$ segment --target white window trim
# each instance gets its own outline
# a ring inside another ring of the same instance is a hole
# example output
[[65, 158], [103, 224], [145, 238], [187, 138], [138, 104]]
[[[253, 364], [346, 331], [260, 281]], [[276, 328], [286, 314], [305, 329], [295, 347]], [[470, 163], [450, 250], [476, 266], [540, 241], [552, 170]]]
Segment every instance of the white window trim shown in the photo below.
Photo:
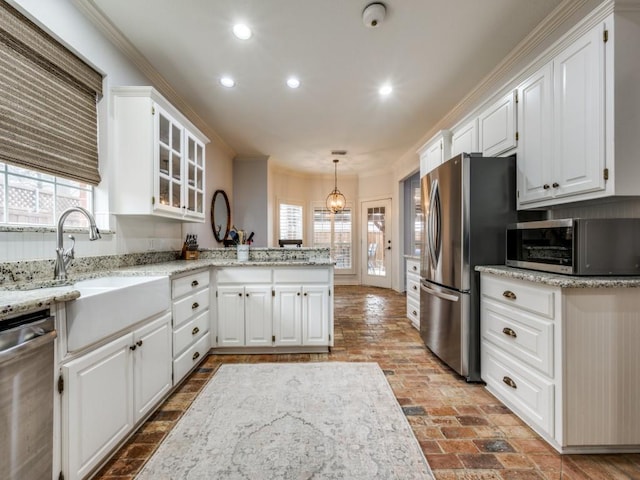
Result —
[[[355, 275], [357, 270], [356, 267], [356, 263], [357, 259], [355, 249], [355, 240], [356, 216], [357, 213], [354, 208], [353, 203], [347, 201], [345, 207], [351, 210], [351, 243], [350, 247], [351, 251], [351, 269], [344, 269], [334, 268], [334, 275]], [[313, 213], [316, 208], [326, 209], [326, 203], [322, 201], [312, 201], [310, 207], [310, 211], [308, 225], [309, 237], [313, 243], [314, 233], [314, 217]], [[334, 231], [333, 220], [332, 221], [332, 243], [333, 241], [333, 235]], [[309, 245], [313, 247], [313, 244]]]

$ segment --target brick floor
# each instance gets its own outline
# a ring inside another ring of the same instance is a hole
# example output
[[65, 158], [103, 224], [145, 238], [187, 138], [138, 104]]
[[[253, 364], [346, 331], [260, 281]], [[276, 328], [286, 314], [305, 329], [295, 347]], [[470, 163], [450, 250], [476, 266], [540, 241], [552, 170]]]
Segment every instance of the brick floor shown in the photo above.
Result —
[[468, 384], [442, 363], [425, 348], [419, 335], [406, 318], [405, 296], [391, 290], [368, 287], [348, 287], [336, 286], [335, 291], [335, 346], [329, 354], [237, 355], [211, 355], [183, 383], [148, 421], [140, 428], [95, 477], [102, 480], [133, 479], [143, 464], [177, 421], [221, 363], [333, 361], [375, 361], [381, 366], [438, 480], [581, 480], [585, 479], [640, 480], [640, 454], [612, 455], [560, 455], [479, 384]]

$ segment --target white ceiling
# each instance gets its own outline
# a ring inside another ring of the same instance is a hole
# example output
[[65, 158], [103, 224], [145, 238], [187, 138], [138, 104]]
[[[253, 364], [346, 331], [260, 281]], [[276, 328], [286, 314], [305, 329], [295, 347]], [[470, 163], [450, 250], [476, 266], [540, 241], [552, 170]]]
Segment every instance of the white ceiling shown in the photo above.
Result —
[[[338, 167], [341, 173], [360, 174], [385, 168], [412, 149], [447, 112], [503, 59], [561, 0], [384, 0], [388, 10], [385, 21], [375, 29], [364, 27], [361, 16], [368, 0], [84, 0], [98, 8], [237, 155], [269, 154], [276, 164], [299, 172], [333, 173], [331, 149], [343, 149], [349, 151]], [[236, 39], [230, 30], [238, 20], [251, 25], [254, 35], [247, 42]], [[232, 75], [238, 84], [230, 90], [217, 83], [221, 75]], [[295, 91], [284, 84], [289, 75], [297, 75], [303, 84]], [[385, 82], [393, 84], [393, 94], [381, 99], [377, 88]]]

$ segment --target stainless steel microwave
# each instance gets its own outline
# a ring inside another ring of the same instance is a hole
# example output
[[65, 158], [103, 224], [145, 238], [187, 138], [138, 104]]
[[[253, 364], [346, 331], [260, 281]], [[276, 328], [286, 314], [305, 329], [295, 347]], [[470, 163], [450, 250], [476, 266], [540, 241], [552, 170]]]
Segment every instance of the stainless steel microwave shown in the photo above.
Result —
[[564, 274], [581, 275], [640, 275], [640, 218], [592, 219], [578, 218], [516, 223], [508, 225], [506, 235], [506, 265], [511, 266]]

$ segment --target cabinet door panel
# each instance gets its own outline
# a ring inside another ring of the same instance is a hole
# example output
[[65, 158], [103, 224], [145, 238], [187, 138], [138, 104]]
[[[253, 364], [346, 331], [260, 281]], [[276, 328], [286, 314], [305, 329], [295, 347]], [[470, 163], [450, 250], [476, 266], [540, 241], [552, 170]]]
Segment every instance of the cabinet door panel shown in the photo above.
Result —
[[136, 347], [134, 354], [134, 377], [135, 393], [134, 397], [135, 411], [135, 421], [139, 420], [155, 406], [162, 397], [172, 387], [172, 359], [171, 338], [172, 334], [171, 325], [171, 314], [169, 313], [134, 332], [134, 340]]
[[479, 148], [483, 155], [488, 157], [499, 155], [516, 146], [515, 133], [515, 124], [516, 122], [514, 93], [510, 93], [492, 105], [479, 115]]
[[312, 345], [325, 346], [329, 344], [329, 309], [328, 286], [303, 286], [303, 345]]
[[551, 195], [552, 191], [553, 175], [550, 170], [552, 166], [551, 131], [553, 117], [552, 110], [552, 63], [549, 63], [524, 82], [518, 89], [518, 129], [520, 133], [517, 158], [518, 172], [518, 197], [519, 203], [526, 203], [542, 199]]
[[245, 290], [245, 344], [248, 346], [271, 346], [273, 333], [272, 322], [272, 290], [270, 286], [246, 286]]
[[301, 288], [296, 286], [287, 286], [283, 287], [275, 287], [274, 323], [275, 346], [297, 346], [302, 345], [302, 301]]
[[133, 343], [133, 334], [128, 334], [67, 364], [62, 368], [66, 385], [62, 400], [63, 408], [63, 437], [68, 442], [67, 451], [68, 477], [72, 479], [83, 478], [124, 438], [133, 426], [134, 420], [132, 401], [133, 397], [132, 354], [130, 347]]
[[464, 125], [455, 132], [452, 137], [452, 147], [451, 156], [453, 157], [462, 153], [469, 153], [478, 152], [477, 118]]
[[605, 164], [604, 145], [604, 43], [601, 37], [601, 28], [597, 27], [584, 36], [558, 55], [554, 61], [554, 157], [556, 161], [556, 171], [554, 180], [557, 184], [555, 197], [604, 189], [603, 169]]
[[244, 287], [220, 286], [218, 289], [218, 296], [217, 300], [218, 308], [218, 346], [245, 346], [245, 328], [244, 319], [245, 315], [244, 302]]

